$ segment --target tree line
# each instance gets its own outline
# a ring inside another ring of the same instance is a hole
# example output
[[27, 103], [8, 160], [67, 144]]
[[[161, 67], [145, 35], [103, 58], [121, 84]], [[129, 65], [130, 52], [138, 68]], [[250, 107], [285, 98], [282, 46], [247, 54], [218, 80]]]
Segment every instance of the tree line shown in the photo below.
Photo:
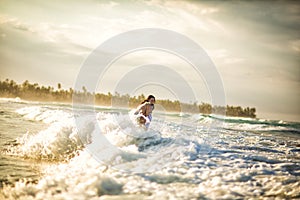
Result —
[[[61, 83], [57, 83], [57, 90], [53, 87], [49, 86], [41, 86], [37, 83], [31, 83], [27, 80], [21, 84], [17, 84], [14, 80], [5, 79], [7, 80], [0, 81], [0, 97], [14, 98], [18, 97], [25, 100], [44, 101], [71, 102], [75, 97], [76, 102], [93, 102], [97, 105], [107, 106], [111, 106], [128, 107], [133, 108], [139, 105], [146, 97], [142, 93], [141, 95], [132, 97], [127, 94], [126, 95], [122, 95], [116, 92], [115, 94], [92, 93], [88, 92], [86, 88], [82, 86], [82, 91], [76, 91], [71, 88], [67, 89], [62, 89]], [[249, 117], [254, 118], [256, 117], [256, 109], [247, 107], [243, 108], [239, 106], [231, 106], [227, 105], [226, 107], [220, 106], [213, 106], [210, 104], [202, 102], [201, 104], [195, 103], [191, 104], [179, 102], [178, 100], [173, 101], [169, 100], [159, 99], [155, 103], [160, 105], [167, 111], [198, 113], [209, 114], [215, 113], [216, 114], [225, 114], [229, 116]]]

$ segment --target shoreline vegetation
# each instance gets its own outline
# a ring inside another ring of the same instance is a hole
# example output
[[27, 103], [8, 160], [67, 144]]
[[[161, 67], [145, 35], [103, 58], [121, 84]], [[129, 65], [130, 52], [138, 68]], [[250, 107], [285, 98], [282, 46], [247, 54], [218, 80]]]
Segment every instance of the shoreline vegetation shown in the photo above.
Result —
[[[95, 93], [91, 93], [83, 86], [81, 91], [76, 91], [70, 87], [68, 90], [62, 89], [62, 85], [58, 82], [56, 90], [54, 87], [48, 86], [41, 86], [37, 83], [31, 83], [27, 80], [21, 84], [17, 84], [14, 80], [5, 79], [4, 81], [0, 81], [0, 97], [11, 98], [20, 98], [26, 100], [53, 102], [60, 102], [71, 103], [74, 97], [76, 102], [88, 103], [95, 103], [95, 105], [104, 106], [110, 106], [127, 107], [134, 108], [138, 106], [145, 98], [144, 94], [137, 96], [132, 97], [127, 94], [126, 95], [122, 95], [116, 92], [115, 94], [107, 93], [109, 94]], [[184, 112], [208, 114], [220, 114], [228, 116], [241, 117], [245, 117], [256, 118], [256, 109], [247, 107], [248, 108], [243, 108], [240, 106], [231, 106], [227, 105], [226, 107], [218, 106], [213, 106], [207, 103], [202, 102], [201, 104], [193, 103], [194, 104], [183, 103], [178, 101], [164, 100], [165, 99], [159, 100], [159, 99], [155, 102], [162, 106], [166, 111], [171, 112]]]

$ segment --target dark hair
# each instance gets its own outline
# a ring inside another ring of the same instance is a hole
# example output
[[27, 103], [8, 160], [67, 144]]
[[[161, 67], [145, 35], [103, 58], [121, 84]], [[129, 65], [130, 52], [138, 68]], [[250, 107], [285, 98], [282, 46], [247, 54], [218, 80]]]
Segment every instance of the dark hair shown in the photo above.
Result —
[[142, 104], [146, 102], [150, 102], [148, 101], [152, 98], [154, 98], [154, 102], [155, 100], [155, 99], [154, 95], [150, 95], [146, 98], [148, 99], [145, 99], [142, 103]]
[[154, 102], [155, 100], [155, 99], [154, 95], [150, 95], [147, 97], [147, 101], [148, 101], [152, 98], [154, 98]]

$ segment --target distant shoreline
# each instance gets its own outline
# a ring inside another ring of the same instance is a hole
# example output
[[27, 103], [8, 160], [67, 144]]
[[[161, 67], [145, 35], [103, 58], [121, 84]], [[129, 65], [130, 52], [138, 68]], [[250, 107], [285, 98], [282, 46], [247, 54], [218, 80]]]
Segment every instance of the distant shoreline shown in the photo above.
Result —
[[[100, 106], [110, 107], [115, 106], [120, 107], [135, 108], [146, 98], [143, 94], [141, 95], [132, 97], [127, 94], [122, 96], [118, 93], [113, 94], [91, 93], [87, 91], [85, 87], [82, 87], [82, 91], [76, 91], [70, 87], [69, 90], [63, 90], [60, 83], [58, 83], [57, 88], [41, 86], [36, 83], [31, 83], [27, 80], [20, 84], [18, 84], [12, 80], [7, 79], [0, 82], [0, 97], [7, 98], [19, 98], [23, 100], [46, 102], [71, 103], [75, 100], [76, 102], [85, 103], [93, 103]], [[207, 103], [202, 102], [201, 104], [194, 103], [192, 104], [183, 103], [178, 101], [164, 100], [157, 99], [156, 103], [162, 106], [167, 112], [185, 112], [190, 113], [213, 114], [219, 114], [228, 116], [256, 118], [256, 108], [248, 108], [250, 107], [243, 108], [240, 106], [231, 106], [227, 105], [226, 107], [218, 106], [213, 106]]]

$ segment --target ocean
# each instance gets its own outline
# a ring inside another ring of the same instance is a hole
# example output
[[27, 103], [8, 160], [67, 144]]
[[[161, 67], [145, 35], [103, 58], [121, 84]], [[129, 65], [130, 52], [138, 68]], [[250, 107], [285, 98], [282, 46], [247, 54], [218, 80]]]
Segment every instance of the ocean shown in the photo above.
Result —
[[83, 106], [80, 112], [74, 112], [71, 104], [36, 102], [1, 98], [0, 103], [0, 158], [0, 199], [68, 199], [72, 200], [99, 199], [218, 199], [300, 199], [300, 123], [292, 122], [198, 114], [164, 112], [160, 110], [153, 110], [153, 120], [148, 131], [136, 126], [132, 120], [130, 110], [121, 108], [95, 107], [93, 111], [83, 115], [85, 119], [78, 120], [85, 111]]

